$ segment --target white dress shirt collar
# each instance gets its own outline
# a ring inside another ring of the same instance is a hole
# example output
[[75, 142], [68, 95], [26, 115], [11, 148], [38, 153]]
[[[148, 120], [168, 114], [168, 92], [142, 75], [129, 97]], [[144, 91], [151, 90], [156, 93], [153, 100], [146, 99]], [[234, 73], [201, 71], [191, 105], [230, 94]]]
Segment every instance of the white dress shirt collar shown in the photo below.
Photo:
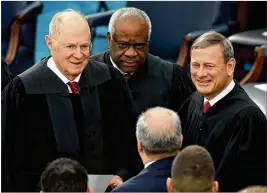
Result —
[[207, 100], [204, 96], [204, 103], [207, 101], [209, 101], [210, 105], [212, 106], [228, 94], [230, 93], [233, 88], [234, 88], [235, 84], [234, 80], [232, 80], [226, 88], [220, 93], [215, 97], [213, 99], [209, 100]]
[[146, 163], [144, 167], [145, 168], [146, 168], [150, 165], [156, 161], [151, 161], [147, 163]]
[[52, 57], [51, 56], [48, 60], [47, 64], [48, 68], [49, 68], [64, 82], [68, 87], [70, 93], [72, 93], [70, 86], [66, 83], [70, 82], [76, 82], [78, 83], [80, 79], [81, 75], [80, 73], [73, 81], [71, 81], [60, 72], [55, 63]]

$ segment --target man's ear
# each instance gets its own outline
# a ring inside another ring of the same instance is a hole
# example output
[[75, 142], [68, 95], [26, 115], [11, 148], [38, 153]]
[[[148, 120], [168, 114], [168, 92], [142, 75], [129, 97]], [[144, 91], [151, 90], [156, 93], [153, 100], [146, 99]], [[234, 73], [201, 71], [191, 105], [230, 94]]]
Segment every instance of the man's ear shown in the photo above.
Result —
[[111, 43], [111, 36], [110, 32], [107, 32], [107, 40], [108, 46], [110, 49]]
[[172, 179], [171, 178], [167, 178], [166, 183], [166, 188], [168, 192], [173, 192], [172, 183]]
[[142, 153], [144, 149], [142, 144], [140, 140], [137, 138], [137, 145], [139, 154], [141, 151]]
[[227, 62], [226, 66], [227, 64], [227, 72], [228, 76], [233, 76], [234, 71], [236, 63], [236, 60], [233, 58], [232, 58]]
[[52, 42], [51, 37], [50, 37], [47, 35], [46, 34], [45, 39], [46, 43], [49, 50], [51, 51], [53, 47], [52, 44]]
[[181, 133], [180, 138], [179, 148], [178, 146], [179, 150], [182, 146], [183, 140], [183, 135]]
[[214, 181], [213, 184], [212, 188], [212, 192], [219, 192], [219, 186], [218, 181]]

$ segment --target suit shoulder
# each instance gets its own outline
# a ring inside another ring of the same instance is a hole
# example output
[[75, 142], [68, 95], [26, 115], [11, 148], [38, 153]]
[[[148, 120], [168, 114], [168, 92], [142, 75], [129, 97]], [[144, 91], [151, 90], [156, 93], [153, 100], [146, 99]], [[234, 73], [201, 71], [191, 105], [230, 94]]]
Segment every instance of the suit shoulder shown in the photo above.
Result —
[[144, 184], [149, 185], [145, 182], [149, 179], [151, 179], [151, 177], [146, 175], [147, 174], [140, 174], [138, 175], [133, 177], [128, 180], [122, 184], [112, 191], [113, 192], [131, 192], [144, 191], [143, 189], [144, 185], [143, 187]]

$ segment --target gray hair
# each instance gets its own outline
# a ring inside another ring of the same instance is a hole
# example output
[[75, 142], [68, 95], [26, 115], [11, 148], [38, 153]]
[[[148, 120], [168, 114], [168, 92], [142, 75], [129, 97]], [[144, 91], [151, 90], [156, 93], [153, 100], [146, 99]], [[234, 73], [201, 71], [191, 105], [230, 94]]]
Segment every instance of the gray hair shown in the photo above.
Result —
[[126, 8], [122, 8], [113, 13], [110, 19], [108, 29], [111, 35], [114, 35], [115, 33], [115, 27], [116, 21], [120, 18], [125, 18], [134, 17], [140, 19], [144, 19], [148, 26], [148, 42], [150, 39], [152, 28], [152, 27], [150, 19], [147, 14], [143, 11], [139, 9], [132, 7], [128, 7]]
[[223, 54], [225, 64], [226, 63], [232, 58], [234, 57], [234, 50], [231, 42], [225, 37], [219, 33], [218, 33], [214, 31], [210, 31], [210, 32], [205, 33], [196, 39], [193, 44], [191, 48], [191, 53], [193, 49], [205, 48], [211, 46], [211, 45], [220, 44]]
[[56, 36], [60, 34], [60, 25], [62, 24], [63, 18], [67, 15], [65, 14], [70, 13], [74, 14], [79, 17], [87, 23], [88, 23], [88, 22], [85, 17], [84, 15], [79, 12], [72, 9], [66, 9], [62, 11], [57, 13], [58, 14], [54, 15], [49, 25], [49, 35], [54, 35]]
[[176, 152], [179, 148], [181, 132], [181, 124], [179, 116], [173, 111], [166, 108], [160, 107], [156, 107], [149, 109], [140, 115], [136, 127], [136, 135], [142, 144], [145, 152], [150, 154], [171, 153]]

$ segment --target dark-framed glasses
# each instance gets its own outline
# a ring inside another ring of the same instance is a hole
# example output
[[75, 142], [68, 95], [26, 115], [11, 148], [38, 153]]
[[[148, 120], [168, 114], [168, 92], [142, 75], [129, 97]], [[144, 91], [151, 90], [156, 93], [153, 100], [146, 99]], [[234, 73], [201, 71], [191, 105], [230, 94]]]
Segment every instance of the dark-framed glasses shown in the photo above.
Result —
[[121, 41], [117, 41], [113, 36], [111, 39], [115, 44], [117, 49], [123, 51], [125, 51], [128, 50], [132, 45], [133, 47], [136, 51], [142, 51], [146, 49], [148, 44], [150, 43], [148, 42], [141, 42], [133, 43]]
[[86, 43], [82, 44], [78, 45], [80, 44], [74, 44], [70, 43], [68, 44], [64, 44], [59, 41], [50, 35], [48, 36], [50, 37], [59, 43], [62, 48], [68, 50], [66, 51], [75, 52], [77, 49], [79, 45], [81, 51], [85, 52], [89, 51], [87, 52], [91, 51], [92, 47], [92, 42], [90, 41]]

